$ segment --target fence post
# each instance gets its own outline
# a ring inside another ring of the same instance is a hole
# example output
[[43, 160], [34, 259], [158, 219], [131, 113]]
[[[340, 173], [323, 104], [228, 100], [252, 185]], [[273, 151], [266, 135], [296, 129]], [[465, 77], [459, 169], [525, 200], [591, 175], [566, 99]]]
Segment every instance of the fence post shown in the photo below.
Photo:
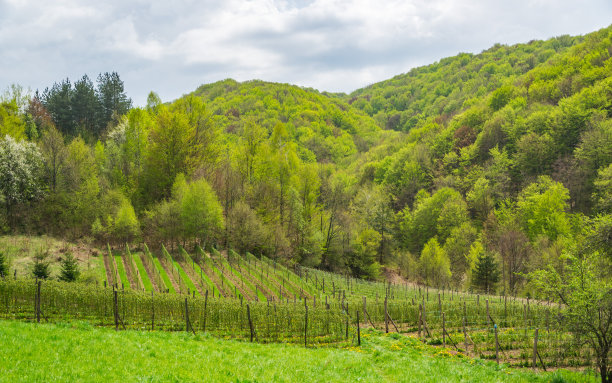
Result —
[[154, 298], [154, 291], [151, 291], [152, 303], [152, 320], [151, 324], [152, 324], [151, 330], [153, 331], [154, 329], [155, 315]]
[[387, 296], [385, 296], [384, 306], [385, 318], [385, 332], [388, 333], [389, 331], [388, 315], [387, 304]]
[[419, 304], [419, 308], [418, 321], [417, 319], [418, 325], [418, 338], [421, 339], [421, 332], [422, 314], [422, 306], [423, 305]]
[[442, 319], [442, 325], [443, 331], [442, 335], [443, 339], [443, 347], [446, 348], [446, 338], [445, 321], [445, 313], [443, 312], [441, 313]]
[[356, 312], [357, 320], [357, 328], [358, 342], [358, 346], [360, 346], [360, 330], [359, 315], [359, 311], [357, 308]]
[[113, 291], [114, 295], [114, 304], [113, 306], [114, 310], [114, 314], [115, 330], [118, 331], [118, 323], [119, 325], [118, 316], [118, 301], [117, 290], [114, 289]]
[[496, 359], [498, 365], [499, 363], [499, 348], [498, 335], [498, 331], [497, 324], [494, 324], [495, 335], [496, 349]]
[[533, 359], [532, 366], [534, 370], [537, 368], [537, 351], [538, 333], [539, 329], [537, 327], [535, 330], [534, 342], [533, 351]]
[[366, 296], [364, 296], [362, 297], [363, 301], [363, 312], [364, 322], [366, 322], [366, 312], [367, 308], [366, 310], [367, 305], [366, 300]]
[[252, 321], [250, 313], [250, 305], [248, 304], [246, 305], [247, 309], [247, 316], [249, 324], [250, 332], [250, 341], [253, 342], [254, 333]]
[[204, 311], [203, 326], [203, 331], [205, 334], [206, 328], [207, 310], [208, 292], [208, 290], [206, 290], [205, 293]]
[[308, 319], [308, 309], [307, 302], [308, 301], [304, 300], [305, 306], [305, 317], [304, 336], [304, 342], [306, 348], [307, 346], [307, 337]]
[[468, 353], [468, 343], [466, 327], [466, 311], [465, 300], [464, 303], [464, 307], [463, 326], [464, 340], [466, 356]]
[[40, 319], [41, 309], [40, 310], [41, 302], [41, 281], [38, 281], [37, 284], [37, 293], [35, 305], [36, 305], [36, 315], [37, 323], [40, 323]]

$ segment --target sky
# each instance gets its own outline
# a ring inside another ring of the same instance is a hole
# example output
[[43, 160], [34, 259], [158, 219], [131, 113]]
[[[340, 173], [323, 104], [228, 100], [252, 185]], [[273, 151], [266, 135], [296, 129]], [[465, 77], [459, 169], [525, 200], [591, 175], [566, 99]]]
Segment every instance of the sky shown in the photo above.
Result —
[[134, 105], [144, 105], [149, 91], [156, 91], [164, 101], [170, 101], [194, 90], [200, 85], [229, 78], [241, 81], [256, 79], [293, 84], [333, 92], [348, 92], [461, 52], [479, 53], [496, 43], [514, 44], [566, 34], [582, 35], [612, 24], [612, 0], [606, 0], [333, 0], [220, 0], [181, 0], [167, 1], [145, 0], [112, 0], [98, 1], [76, 0], [0, 0], [0, 91], [13, 84], [40, 91], [68, 77], [73, 82], [86, 74], [93, 80], [102, 72], [118, 72]]

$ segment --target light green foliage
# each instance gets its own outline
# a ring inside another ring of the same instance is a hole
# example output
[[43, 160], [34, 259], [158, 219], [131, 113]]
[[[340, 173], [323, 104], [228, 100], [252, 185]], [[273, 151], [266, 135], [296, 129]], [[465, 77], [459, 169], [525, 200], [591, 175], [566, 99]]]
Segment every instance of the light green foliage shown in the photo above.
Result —
[[375, 279], [379, 277], [380, 271], [380, 265], [376, 260], [376, 256], [380, 247], [381, 237], [379, 233], [371, 229], [366, 229], [358, 234], [354, 247], [355, 256], [351, 265], [355, 274], [363, 278], [370, 279]]
[[191, 147], [194, 131], [185, 115], [171, 110], [165, 106], [160, 106], [155, 119], [155, 123], [149, 134], [150, 139], [146, 156], [145, 175], [146, 181], [143, 187], [146, 191], [149, 200], [169, 196], [172, 183], [179, 173], [189, 175], [193, 169], [193, 159], [191, 151]]
[[83, 230], [88, 230], [95, 219], [98, 207], [98, 201], [100, 190], [97, 168], [94, 156], [91, 148], [79, 137], [72, 140], [66, 149], [66, 158], [63, 171], [61, 173], [58, 184], [58, 192], [65, 201], [69, 214], [66, 214], [66, 219], [75, 233], [81, 232]]
[[611, 213], [612, 211], [612, 163], [606, 167], [601, 169], [598, 173], [597, 179], [594, 182], [595, 189], [594, 198], [596, 206], [599, 211]]
[[533, 240], [539, 235], [544, 235], [553, 240], [560, 236], [565, 236], [569, 235], [571, 230], [570, 225], [569, 218], [566, 212], [569, 197], [567, 189], [561, 184], [553, 181], [548, 177], [542, 176], [534, 183], [525, 188], [519, 197], [517, 204], [517, 208], [521, 225], [526, 234]]
[[461, 286], [465, 276], [470, 272], [473, 265], [472, 257], [470, 256], [471, 252], [472, 243], [476, 241], [478, 232], [469, 222], [465, 222], [459, 226], [453, 228], [450, 235], [444, 245], [444, 250], [448, 256], [450, 263], [452, 266], [452, 281], [457, 286]]
[[449, 282], [451, 277], [450, 262], [448, 256], [444, 250], [439, 244], [436, 238], [432, 238], [427, 242], [422, 251], [419, 261], [419, 269], [421, 277], [427, 285], [443, 287]]
[[10, 136], [14, 139], [19, 140], [26, 138], [26, 125], [20, 116], [17, 104], [15, 101], [4, 101], [0, 103], [0, 137]]
[[223, 211], [214, 191], [204, 179], [200, 179], [191, 183], [186, 186], [184, 191], [180, 197], [180, 214], [184, 237], [192, 237], [201, 239], [203, 243], [207, 243], [209, 238], [212, 238], [222, 230], [224, 225]]
[[128, 242], [138, 235], [140, 231], [139, 223], [134, 210], [130, 202], [127, 198], [121, 198], [121, 203], [116, 213], [113, 223], [113, 234], [125, 242]]
[[545, 269], [539, 270], [529, 274], [532, 282], [540, 292], [547, 296], [553, 296], [563, 303], [563, 308], [564, 321], [569, 325], [572, 332], [590, 345], [594, 351], [602, 382], [606, 382], [612, 375], [612, 368], [609, 364], [608, 358], [612, 336], [610, 321], [612, 317], [612, 304], [609, 292], [612, 287], [610, 280], [610, 259], [599, 255], [597, 251], [593, 252], [589, 251], [583, 252], [573, 250], [564, 254], [564, 265], [560, 270], [555, 269], [552, 265]]
[[412, 211], [404, 210], [400, 223], [402, 234], [405, 239], [405, 245], [409, 250], [418, 252], [429, 239], [437, 235], [439, 236], [441, 241], [445, 240], [455, 226], [459, 226], [468, 219], [467, 206], [460, 194], [456, 190], [449, 188], [443, 188], [438, 190], [431, 196], [423, 194], [418, 198]]

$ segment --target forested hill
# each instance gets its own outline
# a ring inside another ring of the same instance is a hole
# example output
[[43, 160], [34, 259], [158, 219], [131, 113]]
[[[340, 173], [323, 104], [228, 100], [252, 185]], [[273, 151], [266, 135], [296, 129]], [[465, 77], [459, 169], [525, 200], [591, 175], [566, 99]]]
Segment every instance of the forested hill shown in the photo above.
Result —
[[356, 153], [366, 151], [379, 141], [381, 129], [364, 113], [352, 107], [347, 103], [338, 99], [332, 99], [314, 90], [290, 85], [253, 81], [239, 83], [233, 80], [227, 80], [202, 86], [192, 94], [204, 99], [210, 112], [217, 116], [216, 123], [227, 133], [241, 136], [244, 124], [248, 122], [255, 123], [266, 131], [269, 137], [277, 124], [283, 124], [288, 137], [299, 146], [300, 156], [311, 161], [315, 160], [320, 163], [346, 163], [345, 159], [352, 158]]
[[131, 108], [117, 74], [99, 76], [97, 89], [86, 76], [72, 86], [68, 80], [30, 98], [15, 89], [3, 98], [0, 114], [0, 200], [4, 205], [0, 227], [7, 232], [50, 233], [117, 245], [137, 241], [154, 245], [176, 243], [231, 248], [369, 278], [381, 278], [381, 265], [394, 268], [409, 278], [433, 285], [528, 291], [524, 274], [550, 264], [559, 265], [563, 254], [610, 253], [612, 227], [612, 30], [612, 26], [582, 37], [562, 37], [512, 46], [497, 45], [477, 55], [460, 54], [346, 95], [329, 94], [285, 84], [228, 80], [206, 85], [173, 102], [164, 103], [152, 92], [145, 108]]

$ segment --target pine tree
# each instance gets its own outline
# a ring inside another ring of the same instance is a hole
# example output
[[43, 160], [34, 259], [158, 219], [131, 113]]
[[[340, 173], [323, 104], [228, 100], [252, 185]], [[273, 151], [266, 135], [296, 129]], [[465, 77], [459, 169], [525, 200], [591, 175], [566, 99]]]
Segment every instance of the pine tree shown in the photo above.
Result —
[[477, 263], [473, 275], [473, 284], [480, 290], [488, 293], [493, 290], [500, 277], [498, 265], [495, 261], [492, 254], [487, 252], [481, 252], [478, 256]]
[[1, 250], [0, 253], [0, 277], [4, 278], [8, 273], [8, 266], [3, 252]]
[[35, 255], [35, 262], [32, 271], [33, 276], [38, 279], [46, 279], [50, 276], [49, 263], [45, 260], [47, 254], [40, 252]]
[[72, 254], [68, 253], [61, 261], [61, 273], [59, 279], [66, 282], [71, 282], [76, 281], [80, 273], [78, 266], [77, 260]]

